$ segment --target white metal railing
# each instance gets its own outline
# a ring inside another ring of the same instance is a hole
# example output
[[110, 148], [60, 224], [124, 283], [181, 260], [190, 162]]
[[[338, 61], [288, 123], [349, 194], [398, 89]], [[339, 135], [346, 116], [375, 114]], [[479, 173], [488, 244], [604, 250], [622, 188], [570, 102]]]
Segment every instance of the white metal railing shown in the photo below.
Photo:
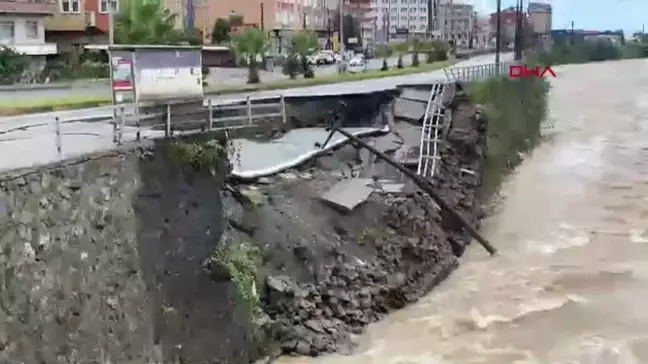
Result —
[[144, 107], [130, 106], [136, 111], [129, 116], [122, 105], [117, 113], [118, 117], [113, 120], [114, 142], [120, 145], [123, 141], [123, 130], [130, 126], [135, 126], [138, 130], [138, 138], [143, 124], [148, 129], [164, 129], [164, 137], [170, 137], [176, 132], [188, 129], [195, 131], [209, 131], [241, 128], [253, 126], [258, 119], [281, 118], [283, 124], [287, 122], [285, 99], [283, 95], [274, 99], [268, 98], [253, 98], [249, 96], [243, 101], [232, 101], [218, 102], [211, 99], [207, 99], [207, 105], [203, 107], [203, 100], [192, 103], [171, 104]]
[[207, 131], [228, 130], [253, 127], [261, 122], [278, 123], [287, 123], [285, 99], [282, 95], [275, 98], [248, 98], [240, 100], [208, 101], [205, 105], [203, 100], [194, 102], [138, 107], [132, 104], [118, 105], [113, 108], [115, 117], [101, 117], [80, 119], [67, 112], [49, 113], [51, 118], [34, 122], [19, 118], [4, 122], [0, 131], [0, 153], [5, 155], [18, 154], [20, 158], [8, 158], [0, 163], [0, 170], [5, 170], [55, 162], [59, 160], [110, 149], [116, 145], [148, 139], [160, 138]]
[[463, 82], [471, 82], [475, 80], [486, 78], [498, 75], [507, 75], [511, 66], [515, 64], [512, 62], [501, 62], [498, 64], [495, 63], [466, 66], [449, 67], [444, 69], [444, 73], [450, 82], [458, 81]]
[[[447, 79], [446, 83], [436, 83], [432, 85], [430, 94], [423, 119], [419, 149], [417, 174], [425, 178], [433, 178], [438, 164], [441, 158], [439, 147], [441, 140], [441, 135], [440, 130], [443, 128], [445, 116], [444, 107], [443, 103], [444, 99], [451, 100], [454, 96], [455, 88], [453, 82], [470, 82], [498, 75], [507, 74], [510, 66], [514, 63], [507, 62], [469, 66], [451, 67], [443, 69]], [[446, 95], [445, 92], [453, 92], [453, 95]]]
[[417, 174], [426, 178], [433, 176], [440, 156], [439, 152], [440, 130], [443, 124], [443, 102], [445, 86], [443, 83], [435, 83], [432, 87], [423, 120], [420, 141]]

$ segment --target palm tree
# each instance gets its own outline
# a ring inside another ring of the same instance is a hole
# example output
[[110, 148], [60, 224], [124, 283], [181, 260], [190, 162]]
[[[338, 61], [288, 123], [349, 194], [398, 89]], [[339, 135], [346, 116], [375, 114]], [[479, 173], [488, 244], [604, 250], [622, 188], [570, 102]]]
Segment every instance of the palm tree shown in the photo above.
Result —
[[303, 30], [298, 32], [293, 36], [292, 41], [292, 50], [293, 55], [299, 55], [304, 73], [304, 78], [314, 78], [314, 73], [308, 61], [307, 57], [307, 53], [311, 50], [317, 47], [317, 37], [313, 31]]
[[264, 30], [254, 27], [243, 30], [234, 40], [235, 51], [238, 58], [246, 60], [249, 68], [248, 79], [248, 83], [253, 84], [260, 82], [257, 59], [259, 56], [263, 57], [268, 51], [270, 44], [268, 36]]
[[186, 43], [195, 44], [199, 42], [196, 38], [181, 30], [175, 28], [177, 16], [164, 7], [160, 0], [128, 0], [116, 16], [115, 21], [115, 41], [119, 44], [163, 44], [172, 45]]

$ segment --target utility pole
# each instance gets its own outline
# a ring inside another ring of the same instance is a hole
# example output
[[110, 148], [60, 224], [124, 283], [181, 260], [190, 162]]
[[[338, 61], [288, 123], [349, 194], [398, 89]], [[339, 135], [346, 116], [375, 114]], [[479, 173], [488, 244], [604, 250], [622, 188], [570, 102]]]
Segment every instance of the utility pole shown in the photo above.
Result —
[[114, 45], [114, 8], [116, 0], [108, 0], [108, 11], [109, 33], [109, 45]]
[[574, 21], [571, 21], [571, 45], [573, 46], [575, 43], [575, 34], [574, 25]]
[[345, 68], [346, 61], [345, 48], [343, 28], [344, 10], [344, 0], [339, 0], [339, 50], [341, 58], [340, 72], [344, 72]]
[[260, 15], [261, 29], [264, 30], [265, 30], [264, 23], [264, 3], [262, 2], [260, 2]]
[[496, 47], [495, 62], [498, 66], [500, 64], [501, 42], [501, 0], [497, 0], [496, 19]]
[[515, 19], [514, 52], [514, 60], [519, 61], [521, 60], [521, 15], [522, 17], [521, 8], [521, 0], [516, 1], [515, 15]]
[[332, 18], [331, 20], [330, 10], [331, 9], [327, 8], [327, 40], [326, 49], [331, 49], [331, 26]]

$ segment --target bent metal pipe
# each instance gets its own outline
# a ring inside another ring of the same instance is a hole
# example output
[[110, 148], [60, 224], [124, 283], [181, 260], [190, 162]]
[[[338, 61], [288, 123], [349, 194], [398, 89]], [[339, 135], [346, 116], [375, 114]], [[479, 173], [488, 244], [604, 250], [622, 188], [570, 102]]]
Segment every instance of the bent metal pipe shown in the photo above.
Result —
[[431, 183], [427, 180], [416, 174], [402, 165], [355, 136], [340, 128], [341, 120], [338, 116], [335, 124], [327, 129], [330, 133], [321, 148], [325, 147], [331, 139], [335, 132], [338, 132], [359, 146], [365, 148], [378, 157], [397, 169], [412, 180], [421, 190], [425, 192], [436, 202], [439, 207], [449, 213], [452, 218], [456, 219], [471, 236], [480, 243], [485, 250], [492, 256], [497, 254], [497, 251], [493, 245], [478, 233], [476, 229], [474, 228], [440, 196], [435, 192]]

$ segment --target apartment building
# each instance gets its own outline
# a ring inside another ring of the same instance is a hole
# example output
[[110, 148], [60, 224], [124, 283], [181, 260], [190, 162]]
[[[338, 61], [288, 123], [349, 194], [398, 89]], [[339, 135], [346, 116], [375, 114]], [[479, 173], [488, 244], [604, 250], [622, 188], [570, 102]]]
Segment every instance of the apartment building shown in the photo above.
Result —
[[439, 28], [442, 40], [453, 42], [456, 47], [462, 48], [466, 48], [472, 43], [470, 41], [474, 34], [476, 15], [473, 5], [461, 3], [443, 2], [439, 5]]
[[494, 31], [489, 21], [488, 17], [477, 17], [475, 21], [475, 29], [474, 48], [483, 48], [494, 47], [495, 43], [493, 37]]
[[429, 22], [430, 18], [429, 8], [431, 0], [371, 0], [371, 10], [369, 17], [375, 26], [376, 42], [383, 43], [395, 39], [402, 39], [409, 35], [425, 37], [428, 33]]
[[[109, 17], [108, 12], [110, 4], [109, 0], [57, 0], [57, 11], [53, 16], [46, 19], [45, 24], [45, 30], [46, 40], [58, 44], [59, 52], [66, 53], [74, 51], [81, 51], [83, 45], [92, 44], [108, 44], [109, 22]], [[116, 0], [111, 0], [116, 12], [119, 10], [119, 2]]]
[[18, 1], [0, 0], [0, 45], [8, 47], [21, 54], [28, 56], [30, 63], [30, 70], [35, 73], [40, 71], [45, 65], [46, 56], [52, 54], [56, 54], [57, 48], [56, 44], [45, 42], [44, 20], [48, 17], [56, 13], [57, 9], [55, 0], [24, 0]]
[[[510, 8], [503, 9], [500, 16], [501, 22], [501, 28], [502, 46], [507, 47], [512, 49], [515, 37], [515, 33], [517, 13], [515, 7], [508, 7]], [[490, 14], [490, 18], [489, 22], [491, 26], [494, 30], [493, 35], [493, 44], [495, 44], [495, 30], [497, 26], [497, 13], [495, 12]]]
[[542, 49], [546, 49], [550, 46], [551, 40], [552, 18], [552, 8], [550, 4], [531, 2], [528, 5], [528, 9], [529, 27], [531, 32], [532, 44], [537, 46]]

